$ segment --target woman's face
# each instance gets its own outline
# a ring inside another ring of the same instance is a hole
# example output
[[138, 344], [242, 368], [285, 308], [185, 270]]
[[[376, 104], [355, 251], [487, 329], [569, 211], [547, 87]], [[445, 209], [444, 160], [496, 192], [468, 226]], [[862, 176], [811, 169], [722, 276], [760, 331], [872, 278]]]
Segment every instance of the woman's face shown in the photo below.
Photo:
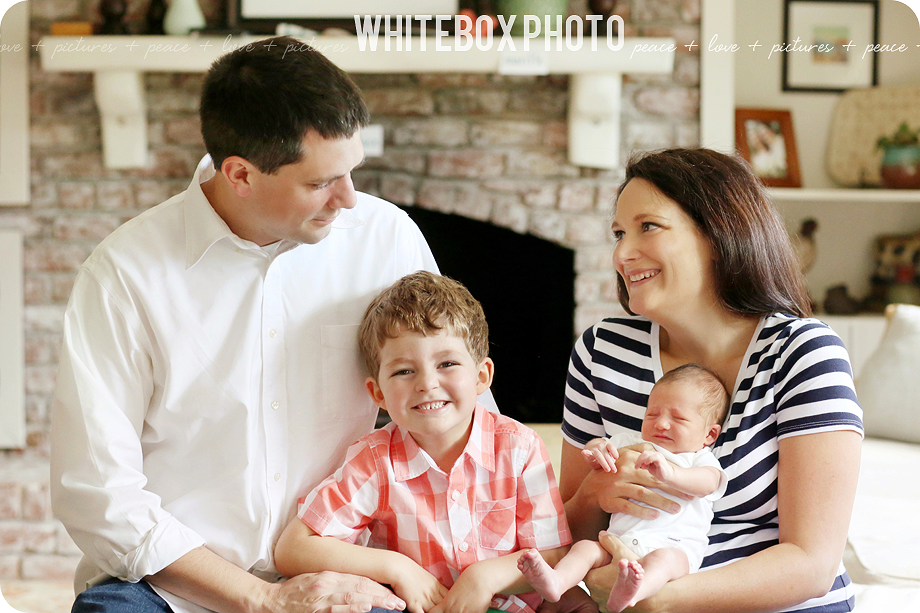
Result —
[[715, 291], [712, 253], [707, 240], [687, 213], [650, 183], [641, 179], [631, 179], [623, 190], [618, 200], [612, 229], [617, 242], [613, 259], [616, 270], [623, 277], [629, 296], [629, 308], [635, 313], [659, 321], [702, 304], [719, 304]]

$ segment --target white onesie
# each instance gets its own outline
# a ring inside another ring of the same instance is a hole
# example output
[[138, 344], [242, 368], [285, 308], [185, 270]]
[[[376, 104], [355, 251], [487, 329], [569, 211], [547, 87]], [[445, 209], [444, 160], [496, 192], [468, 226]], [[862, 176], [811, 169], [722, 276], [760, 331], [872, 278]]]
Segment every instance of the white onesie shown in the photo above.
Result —
[[[698, 570], [708, 543], [708, 534], [713, 515], [713, 502], [724, 495], [727, 485], [727, 478], [710, 447], [705, 447], [699, 451], [676, 454], [650, 442], [668, 461], [685, 468], [706, 467], [710, 466], [719, 469], [721, 476], [717, 490], [708, 496], [685, 500], [656, 489], [654, 491], [679, 504], [682, 508], [675, 514], [660, 512], [658, 518], [647, 520], [621, 513], [612, 515], [608, 531], [619, 537], [621, 541], [638, 555], [643, 556], [653, 550], [665, 547], [675, 547], [685, 552], [688, 558], [691, 572]], [[617, 448], [648, 442], [643, 440], [638, 432], [616, 434], [610, 439]]]

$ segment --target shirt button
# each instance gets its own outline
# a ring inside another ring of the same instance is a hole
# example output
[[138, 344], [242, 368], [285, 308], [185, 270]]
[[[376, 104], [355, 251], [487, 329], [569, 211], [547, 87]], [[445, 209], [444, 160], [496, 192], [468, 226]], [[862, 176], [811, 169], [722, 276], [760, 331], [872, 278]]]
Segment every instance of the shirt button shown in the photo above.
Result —
[[281, 474], [279, 473], [275, 473], [274, 478], [275, 482], [280, 481], [281, 477]]
[[456, 501], [460, 496], [460, 492], [456, 490], [454, 490], [451, 495], [452, 500]]
[[278, 401], [274, 401], [270, 404], [272, 408], [277, 410], [280, 406], [280, 402]]
[[469, 546], [467, 542], [461, 542], [459, 546], [460, 551], [462, 552], [466, 552], [469, 548]]
[[639, 545], [639, 541], [637, 539], [633, 539], [632, 543], [634, 544], [632, 545]]
[[276, 330], [273, 329], [269, 331], [269, 334], [270, 338], [274, 338], [278, 335], [277, 334]]

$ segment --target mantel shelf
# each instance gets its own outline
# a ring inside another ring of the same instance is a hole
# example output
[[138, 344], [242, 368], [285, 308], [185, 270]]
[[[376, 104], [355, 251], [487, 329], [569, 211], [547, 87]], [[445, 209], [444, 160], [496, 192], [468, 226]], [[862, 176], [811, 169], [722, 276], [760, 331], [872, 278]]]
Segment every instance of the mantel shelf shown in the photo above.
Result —
[[[49, 71], [92, 71], [95, 76], [95, 96], [102, 120], [105, 166], [112, 168], [134, 168], [147, 166], [146, 114], [143, 78], [145, 72], [205, 72], [214, 60], [228, 51], [258, 42], [265, 37], [169, 36], [102, 36], [70, 37], [51, 36], [43, 38], [40, 50], [43, 69]], [[547, 74], [570, 74], [569, 133], [569, 160], [576, 165], [600, 168], [613, 168], [619, 165], [619, 147], [610, 147], [609, 143], [619, 143], [621, 86], [623, 74], [665, 74], [673, 71], [674, 51], [658, 51], [674, 46], [671, 38], [626, 38], [620, 51], [609, 50], [603, 40], [598, 40], [596, 50], [591, 49], [590, 38], [579, 50], [556, 49], [555, 41], [547, 51], [543, 39], [531, 39], [525, 52], [525, 38], [514, 38], [515, 55], [545, 68]], [[454, 50], [455, 39], [449, 36], [440, 41], [441, 51], [434, 37], [425, 38], [426, 50], [421, 50], [421, 39], [413, 38], [411, 49], [397, 49], [393, 39], [390, 50], [385, 50], [383, 37], [378, 41], [376, 50], [362, 49], [356, 36], [318, 36], [301, 42], [309, 42], [345, 71], [355, 73], [498, 73], [511, 52], [500, 49], [499, 38], [487, 49]], [[642, 45], [647, 51], [634, 51]]]
[[910, 190], [875, 188], [772, 188], [768, 191], [776, 202], [809, 202], [834, 204], [835, 203], [870, 203], [874, 204], [895, 203], [909, 203], [914, 202], [920, 204], [920, 190]]

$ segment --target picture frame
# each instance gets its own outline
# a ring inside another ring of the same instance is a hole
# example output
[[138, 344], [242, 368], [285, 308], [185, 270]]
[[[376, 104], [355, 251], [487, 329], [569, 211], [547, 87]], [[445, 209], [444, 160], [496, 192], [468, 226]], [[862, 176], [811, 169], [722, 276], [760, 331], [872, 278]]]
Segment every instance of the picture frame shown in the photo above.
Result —
[[754, 171], [764, 184], [769, 187], [801, 187], [801, 178], [793, 125], [790, 111], [775, 109], [737, 108], [735, 114], [735, 134], [737, 151], [750, 163]]
[[782, 90], [790, 92], [817, 92], [838, 93], [854, 88], [872, 87], [878, 84], [878, 54], [872, 53], [862, 57], [867, 45], [876, 45], [879, 39], [879, 0], [784, 0], [784, 17], [783, 44], [792, 48], [782, 52]]

